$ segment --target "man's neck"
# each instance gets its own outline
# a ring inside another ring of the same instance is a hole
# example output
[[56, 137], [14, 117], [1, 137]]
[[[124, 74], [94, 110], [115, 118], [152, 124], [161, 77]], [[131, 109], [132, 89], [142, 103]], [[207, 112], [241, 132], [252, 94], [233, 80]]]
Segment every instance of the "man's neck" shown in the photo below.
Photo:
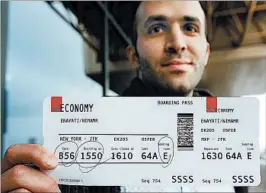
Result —
[[158, 86], [154, 84], [149, 83], [148, 81], [144, 81], [142, 78], [141, 80], [147, 88], [148, 89], [152, 91], [150, 92], [154, 92], [156, 95], [157, 96], [171, 96], [188, 97], [192, 97], [193, 95], [193, 90], [189, 91], [190, 92], [185, 92], [181, 90], [180, 91], [176, 91], [168, 89]]

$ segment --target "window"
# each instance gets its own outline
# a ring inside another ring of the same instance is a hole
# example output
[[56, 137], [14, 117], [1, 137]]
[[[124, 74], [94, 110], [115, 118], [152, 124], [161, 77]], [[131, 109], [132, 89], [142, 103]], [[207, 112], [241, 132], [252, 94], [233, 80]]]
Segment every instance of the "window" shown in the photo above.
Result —
[[[102, 87], [97, 83], [86, 76], [84, 70], [83, 39], [44, 2], [16, 1], [9, 2], [8, 25], [7, 56], [6, 69], [6, 83], [5, 88], [7, 92], [7, 111], [6, 120], [7, 126], [3, 144], [4, 152], [11, 145], [17, 143], [42, 143], [42, 103], [44, 98], [48, 96], [63, 95], [68, 96], [74, 94], [78, 96], [83, 95], [90, 97], [102, 97]], [[111, 96], [117, 93], [110, 91]], [[58, 8], [64, 9], [60, 3]]]

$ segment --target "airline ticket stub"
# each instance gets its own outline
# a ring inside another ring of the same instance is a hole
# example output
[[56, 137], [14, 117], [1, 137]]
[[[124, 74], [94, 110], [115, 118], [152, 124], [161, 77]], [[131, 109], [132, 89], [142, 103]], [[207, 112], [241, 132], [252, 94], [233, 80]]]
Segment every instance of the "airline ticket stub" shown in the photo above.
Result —
[[45, 172], [58, 180], [60, 184], [96, 186], [125, 186], [160, 187], [164, 186], [173, 187], [180, 185], [192, 186], [207, 185], [256, 186], [260, 184], [259, 138], [259, 103], [256, 98], [226, 97], [113, 97], [106, 97], [95, 99], [59, 97], [50, 97], [45, 99], [43, 106], [43, 125], [44, 147], [55, 154], [59, 160], [59, 164], [56, 169]]

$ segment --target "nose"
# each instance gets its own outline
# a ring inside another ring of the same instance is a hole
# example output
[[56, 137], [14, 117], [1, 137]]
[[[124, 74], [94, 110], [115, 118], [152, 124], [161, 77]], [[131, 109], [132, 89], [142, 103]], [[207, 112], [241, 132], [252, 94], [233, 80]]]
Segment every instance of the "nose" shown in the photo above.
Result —
[[180, 27], [181, 26], [177, 24], [173, 26], [172, 25], [171, 31], [170, 29], [169, 33], [167, 37], [166, 46], [166, 52], [169, 54], [179, 54], [183, 52], [187, 49], [186, 40], [185, 42], [185, 37]]

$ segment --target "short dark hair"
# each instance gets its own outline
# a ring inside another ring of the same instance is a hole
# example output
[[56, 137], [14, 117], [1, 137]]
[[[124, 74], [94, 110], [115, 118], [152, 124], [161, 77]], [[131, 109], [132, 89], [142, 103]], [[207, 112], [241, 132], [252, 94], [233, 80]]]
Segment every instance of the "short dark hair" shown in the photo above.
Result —
[[[131, 36], [133, 46], [136, 48], [138, 34], [137, 33], [137, 25], [136, 16], [137, 10], [139, 6], [142, 1], [135, 1], [134, 4], [134, 6], [132, 6], [134, 10], [133, 23], [132, 30], [133, 28], [132, 34], [132, 38]], [[199, 2], [204, 12], [205, 18], [205, 34], [207, 38], [207, 24], [206, 11], [204, 2], [200, 1]]]

